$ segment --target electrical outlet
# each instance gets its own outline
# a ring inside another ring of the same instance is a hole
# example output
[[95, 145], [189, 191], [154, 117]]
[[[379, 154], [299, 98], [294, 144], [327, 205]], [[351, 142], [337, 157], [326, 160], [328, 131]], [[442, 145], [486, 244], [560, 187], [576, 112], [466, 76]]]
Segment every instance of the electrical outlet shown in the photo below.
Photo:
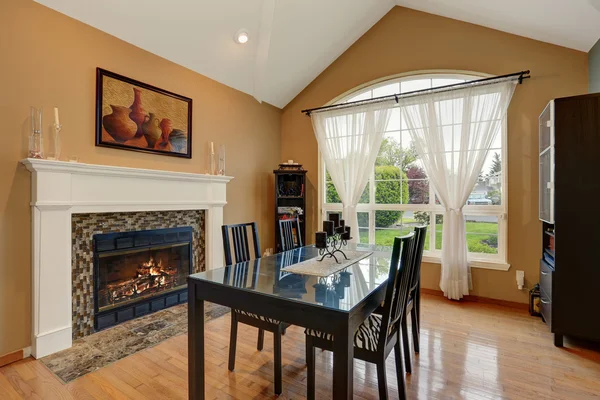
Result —
[[519, 291], [520, 290], [522, 290], [524, 286], [524, 271], [520, 270], [517, 270], [516, 273], [516, 279]]

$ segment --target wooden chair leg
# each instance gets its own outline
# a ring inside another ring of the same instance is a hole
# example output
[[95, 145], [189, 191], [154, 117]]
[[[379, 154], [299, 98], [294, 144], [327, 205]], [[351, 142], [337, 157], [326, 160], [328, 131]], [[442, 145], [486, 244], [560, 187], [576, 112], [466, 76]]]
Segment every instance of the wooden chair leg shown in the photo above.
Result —
[[420, 349], [419, 345], [420, 337], [420, 333], [418, 317], [417, 310], [415, 306], [411, 311], [412, 330], [413, 342], [413, 348], [415, 353], [419, 353]]
[[316, 392], [316, 371], [315, 352], [315, 348], [311, 339], [310, 336], [306, 336], [306, 352], [307, 374], [307, 400], [315, 400]]
[[262, 351], [263, 350], [264, 342], [264, 330], [259, 328], [258, 335], [257, 345], [257, 349], [258, 351]]
[[408, 335], [407, 322], [406, 318], [402, 318], [401, 329], [401, 338], [397, 338], [402, 340], [404, 353], [404, 358], [406, 373], [412, 373], [411, 358], [409, 338]]
[[281, 326], [277, 332], [273, 332], [274, 344], [274, 378], [275, 394], [279, 396], [282, 392], [282, 353], [281, 349], [282, 345], [282, 341]]
[[400, 346], [400, 338], [399, 336], [394, 347], [395, 358], [396, 368], [397, 381], [399, 394], [399, 399], [406, 399], [406, 390], [405, 377], [403, 365], [402, 360], [402, 352]]
[[238, 322], [236, 317], [236, 313], [232, 311], [231, 316], [231, 324], [230, 337], [229, 360], [228, 367], [229, 371], [233, 371], [235, 367], [235, 362], [237, 335]]
[[388, 398], [386, 372], [385, 359], [377, 364], [377, 372], [378, 382], [379, 394], [379, 398], [383, 400], [387, 400]]

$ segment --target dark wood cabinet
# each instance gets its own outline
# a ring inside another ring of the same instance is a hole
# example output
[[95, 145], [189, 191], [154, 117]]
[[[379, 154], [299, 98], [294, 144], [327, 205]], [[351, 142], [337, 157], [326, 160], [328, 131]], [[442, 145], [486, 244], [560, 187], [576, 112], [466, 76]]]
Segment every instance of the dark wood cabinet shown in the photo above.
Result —
[[552, 100], [540, 117], [540, 218], [543, 224], [542, 240], [543, 244], [542, 257], [540, 261], [540, 288], [542, 316], [555, 336], [555, 346], [562, 346], [564, 335], [600, 342], [600, 321], [597, 304], [600, 293], [600, 261], [596, 246], [600, 246], [600, 213], [590, 206], [600, 201], [600, 93]]
[[[282, 252], [281, 240], [279, 233], [279, 220], [293, 215], [299, 219], [300, 223], [300, 235], [302, 243], [306, 243], [305, 231], [306, 205], [306, 175], [307, 171], [302, 169], [300, 164], [296, 170], [285, 164], [281, 164], [279, 169], [273, 171], [275, 175], [275, 221], [276, 243], [276, 252]], [[299, 213], [292, 210], [301, 210]]]

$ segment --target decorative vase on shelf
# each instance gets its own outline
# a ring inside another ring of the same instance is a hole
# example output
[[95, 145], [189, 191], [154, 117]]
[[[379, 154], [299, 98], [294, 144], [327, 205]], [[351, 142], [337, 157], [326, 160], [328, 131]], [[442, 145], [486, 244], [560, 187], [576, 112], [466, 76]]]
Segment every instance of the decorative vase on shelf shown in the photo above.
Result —
[[103, 125], [108, 134], [116, 141], [120, 143], [124, 143], [134, 137], [137, 130], [137, 125], [129, 117], [130, 109], [126, 107], [114, 105], [110, 105], [113, 112], [103, 117]]
[[42, 122], [43, 118], [43, 107], [38, 108], [32, 107], [30, 108], [31, 116], [31, 134], [29, 138], [28, 158], [35, 158], [39, 159], [43, 158]]
[[149, 116], [145, 116], [145, 121], [142, 125], [143, 134], [146, 139], [149, 148], [154, 148], [156, 143], [162, 135], [162, 131], [159, 125], [160, 121], [155, 115], [154, 113], [150, 113]]
[[143, 131], [142, 126], [145, 121], [145, 119], [148, 115], [142, 106], [141, 95], [141, 90], [135, 87], [133, 88], [134, 94], [134, 101], [130, 107], [131, 111], [129, 115], [130, 119], [134, 121], [137, 125], [137, 129], [135, 137], [140, 137], [143, 135]]

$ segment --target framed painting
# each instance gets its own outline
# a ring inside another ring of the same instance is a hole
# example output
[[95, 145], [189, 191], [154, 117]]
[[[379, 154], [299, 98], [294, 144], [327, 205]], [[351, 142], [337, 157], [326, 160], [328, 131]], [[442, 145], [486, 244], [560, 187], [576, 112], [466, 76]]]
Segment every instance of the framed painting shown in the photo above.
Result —
[[186, 158], [191, 158], [192, 140], [192, 99], [119, 75], [97, 67], [96, 96], [96, 146], [109, 147]]

